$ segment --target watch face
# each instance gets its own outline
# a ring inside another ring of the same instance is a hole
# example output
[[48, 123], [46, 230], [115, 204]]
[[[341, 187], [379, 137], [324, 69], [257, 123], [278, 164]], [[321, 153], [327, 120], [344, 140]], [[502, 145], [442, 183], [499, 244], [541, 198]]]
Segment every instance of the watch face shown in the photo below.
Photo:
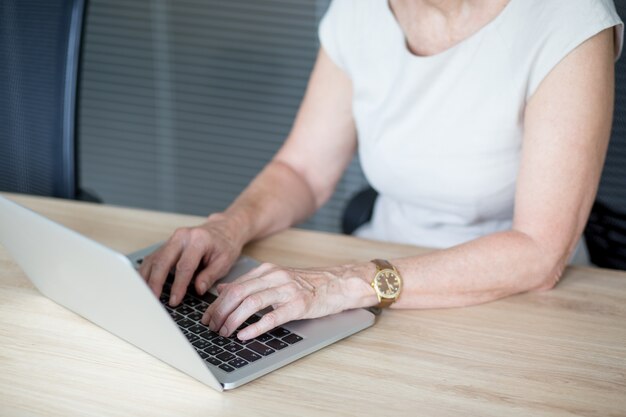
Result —
[[400, 279], [394, 271], [389, 269], [386, 269], [378, 272], [374, 280], [376, 288], [381, 297], [388, 298], [393, 298], [399, 293], [401, 285]]

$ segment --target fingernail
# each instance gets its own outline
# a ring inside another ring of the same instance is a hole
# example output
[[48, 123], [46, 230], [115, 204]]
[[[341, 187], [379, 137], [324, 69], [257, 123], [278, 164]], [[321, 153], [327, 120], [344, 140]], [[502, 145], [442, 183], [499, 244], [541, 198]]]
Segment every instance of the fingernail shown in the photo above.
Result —
[[245, 336], [250, 332], [241, 331], [237, 333], [237, 338], [238, 338], [242, 341], [244, 341], [248, 339], [249, 338]]
[[206, 291], [207, 289], [207, 284], [205, 282], [201, 282], [199, 285], [199, 291], [202, 296]]
[[177, 296], [175, 295], [171, 295], [169, 305], [170, 303], [170, 307], [171, 306], [175, 305], [178, 300]]
[[224, 325], [220, 330], [219, 334], [222, 336], [227, 336], [228, 334], [228, 330]]
[[216, 326], [213, 320], [210, 320], [209, 324], [209, 328], [214, 331], [216, 330]]

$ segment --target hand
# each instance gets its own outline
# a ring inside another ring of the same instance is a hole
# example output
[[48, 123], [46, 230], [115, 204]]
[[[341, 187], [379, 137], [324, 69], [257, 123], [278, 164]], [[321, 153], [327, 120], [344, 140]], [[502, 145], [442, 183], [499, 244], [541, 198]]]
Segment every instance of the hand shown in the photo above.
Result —
[[158, 298], [160, 294], [164, 283], [169, 273], [174, 269], [175, 277], [169, 302], [173, 306], [178, 305], [183, 298], [190, 283], [195, 274], [195, 288], [199, 294], [204, 294], [213, 284], [217, 280], [225, 275], [239, 256], [243, 246], [233, 226], [224, 214], [213, 214], [208, 218], [206, 223], [195, 227], [177, 229], [165, 244], [144, 259], [139, 271]]
[[377, 301], [375, 293], [367, 281], [360, 277], [373, 276], [372, 266], [368, 264], [350, 265], [328, 268], [306, 269], [283, 268], [272, 264], [264, 264], [242, 276], [231, 284], [218, 284], [219, 297], [208, 307], [201, 321], [222, 336], [230, 336], [248, 317], [272, 305], [273, 310], [267, 313], [257, 322], [243, 329], [236, 334], [240, 340], [248, 340], [266, 332], [277, 326], [293, 320], [321, 317], [353, 308], [375, 305]]

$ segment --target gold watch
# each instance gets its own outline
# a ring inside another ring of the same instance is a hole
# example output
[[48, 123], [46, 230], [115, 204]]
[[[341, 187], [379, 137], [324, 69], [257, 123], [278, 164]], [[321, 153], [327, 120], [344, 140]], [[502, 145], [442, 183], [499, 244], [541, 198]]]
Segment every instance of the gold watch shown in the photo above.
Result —
[[377, 271], [371, 285], [375, 291], [379, 301], [378, 308], [387, 308], [399, 298], [402, 288], [402, 279], [400, 274], [396, 268], [387, 260], [377, 259], [370, 261], [376, 265]]

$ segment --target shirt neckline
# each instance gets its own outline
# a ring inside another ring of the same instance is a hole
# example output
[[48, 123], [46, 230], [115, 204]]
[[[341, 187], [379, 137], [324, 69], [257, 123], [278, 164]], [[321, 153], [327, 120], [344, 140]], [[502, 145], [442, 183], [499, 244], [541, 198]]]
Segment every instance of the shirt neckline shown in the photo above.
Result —
[[430, 55], [418, 55], [412, 52], [409, 47], [408, 41], [405, 34], [390, 5], [390, 0], [384, 0], [385, 13], [402, 40], [402, 48], [405, 54], [416, 60], [433, 60], [442, 58], [454, 53], [458, 49], [474, 41], [488, 31], [490, 27], [496, 26], [509, 12], [512, 7], [512, 4], [517, 0], [509, 0], [503, 9], [492, 19], [473, 33], [450, 47], [438, 53]]

